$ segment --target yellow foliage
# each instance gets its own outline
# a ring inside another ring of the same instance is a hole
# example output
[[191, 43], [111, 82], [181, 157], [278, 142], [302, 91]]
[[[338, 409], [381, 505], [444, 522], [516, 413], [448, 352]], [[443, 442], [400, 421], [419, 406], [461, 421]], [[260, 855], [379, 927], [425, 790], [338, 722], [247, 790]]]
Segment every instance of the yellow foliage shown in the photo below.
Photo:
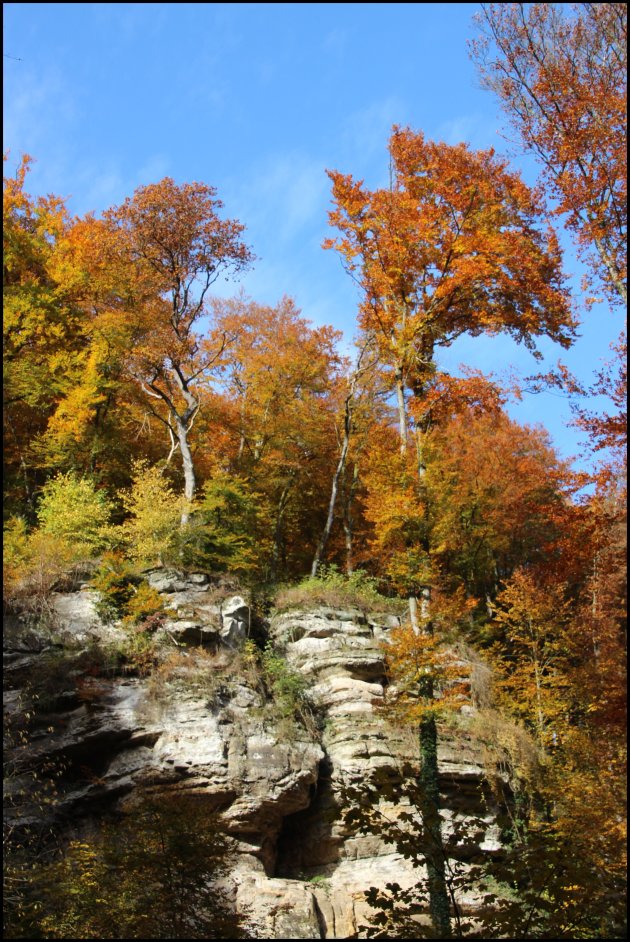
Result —
[[388, 712], [404, 722], [416, 725], [428, 713], [440, 714], [460, 707], [463, 699], [467, 699], [470, 687], [469, 667], [458, 661], [453, 652], [436, 636], [415, 632], [409, 624], [392, 631], [385, 651], [390, 683], [388, 691]]
[[123, 505], [130, 516], [121, 527], [131, 558], [144, 564], [162, 564], [166, 553], [173, 543], [179, 527], [183, 505], [183, 499], [175, 494], [158, 467], [149, 465], [144, 459], [134, 462], [132, 473], [132, 487], [122, 495]]
[[56, 538], [66, 544], [73, 560], [95, 557], [112, 543], [115, 534], [110, 522], [112, 505], [103, 492], [97, 490], [95, 484], [88, 478], [81, 478], [71, 472], [64, 474], [59, 474], [44, 485], [38, 512], [38, 517], [41, 531], [48, 536]]
[[72, 549], [66, 541], [54, 535], [39, 530], [29, 533], [23, 518], [10, 518], [4, 530], [3, 555], [3, 586], [4, 604], [10, 609], [35, 611], [41, 613], [46, 608], [51, 591], [73, 560]]

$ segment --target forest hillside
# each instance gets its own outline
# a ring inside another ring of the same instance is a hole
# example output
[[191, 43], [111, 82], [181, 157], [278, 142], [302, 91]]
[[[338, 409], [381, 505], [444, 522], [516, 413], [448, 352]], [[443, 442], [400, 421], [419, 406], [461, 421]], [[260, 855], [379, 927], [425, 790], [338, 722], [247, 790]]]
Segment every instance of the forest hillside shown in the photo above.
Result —
[[[541, 176], [534, 188], [496, 152], [431, 140], [420, 130], [394, 125], [388, 143], [389, 183], [373, 189], [346, 167], [330, 170], [330, 231], [322, 249], [336, 253], [359, 293], [353, 348], [333, 326], [315, 326], [280, 284], [277, 304], [261, 304], [238, 288], [239, 277], [257, 261], [245, 227], [207, 182], [150, 181], [102, 213], [71, 217], [63, 198], [29, 193], [29, 155], [4, 180], [4, 593], [6, 666], [5, 933], [9, 938], [121, 938], [227, 938], [620, 938], [625, 937], [626, 341], [621, 319], [626, 303], [626, 6], [485, 3], [472, 53], [485, 88], [500, 101], [522, 148], [537, 158]], [[588, 473], [558, 455], [543, 424], [523, 425], [509, 415], [509, 401], [525, 392], [472, 368], [455, 377], [444, 368], [442, 354], [460, 337], [505, 334], [534, 352], [547, 340], [568, 351], [589, 311], [570, 291], [558, 231], [564, 225], [585, 266], [588, 289], [619, 323], [619, 341], [587, 390], [564, 367], [529, 379], [529, 388], [551, 388], [570, 398], [592, 460]], [[212, 290], [225, 277], [235, 284], [228, 299]]]

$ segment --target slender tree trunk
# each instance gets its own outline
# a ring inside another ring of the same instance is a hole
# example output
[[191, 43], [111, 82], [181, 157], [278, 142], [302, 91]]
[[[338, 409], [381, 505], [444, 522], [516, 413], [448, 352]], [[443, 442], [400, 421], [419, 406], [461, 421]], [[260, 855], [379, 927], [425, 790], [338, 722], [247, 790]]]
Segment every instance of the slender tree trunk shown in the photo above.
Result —
[[349, 386], [344, 403], [343, 436], [340, 457], [333, 478], [326, 524], [316, 551], [311, 570], [311, 576], [316, 576], [332, 527], [334, 519], [334, 513], [340, 481], [344, 479], [347, 458], [353, 427], [353, 416], [357, 386], [362, 375], [371, 365], [363, 365], [363, 359], [371, 345], [369, 336], [365, 341], [360, 351], [355, 368], [349, 378]]
[[188, 440], [188, 435], [186, 426], [181, 420], [179, 416], [174, 416], [177, 439], [179, 443], [185, 482], [184, 492], [185, 504], [182, 512], [180, 524], [182, 528], [186, 526], [189, 520], [190, 510], [196, 491], [196, 479], [193, 460]]
[[[407, 415], [406, 411], [404, 373], [402, 365], [398, 364], [395, 374], [396, 382], [396, 392], [398, 408], [399, 428], [400, 452], [401, 456], [406, 456], [407, 452]], [[417, 601], [415, 593], [411, 593], [408, 598], [409, 614], [410, 622], [415, 633], [418, 633], [419, 628], [417, 614]]]
[[446, 883], [446, 857], [443, 844], [439, 811], [439, 785], [437, 751], [437, 730], [435, 720], [431, 714], [421, 720], [419, 734], [421, 765], [420, 774], [421, 796], [421, 808], [429, 891], [429, 909], [436, 937], [442, 939], [452, 938], [449, 898]]
[[343, 512], [342, 519], [345, 538], [346, 556], [346, 562], [345, 569], [348, 576], [352, 574], [354, 568], [353, 563], [353, 527], [352, 504], [358, 478], [358, 465], [355, 460], [352, 481], [348, 489], [343, 488]]
[[[418, 734], [420, 756], [420, 774], [421, 808], [426, 862], [429, 885], [429, 909], [436, 936], [440, 939], [452, 939], [449, 897], [446, 881], [446, 857], [442, 835], [442, 822], [440, 816], [439, 774], [437, 748], [437, 728], [433, 714], [428, 711], [420, 722]], [[423, 586], [421, 600], [421, 626], [418, 619], [418, 601], [415, 591], [409, 594], [409, 617], [413, 630], [417, 633], [421, 630], [428, 635], [433, 633], [430, 616], [431, 592], [429, 586]], [[400, 435], [400, 454], [404, 457], [407, 453], [407, 416], [405, 402], [405, 379], [402, 363], [396, 369], [396, 396], [398, 403], [398, 416]], [[418, 694], [428, 706], [433, 700], [433, 680], [428, 676], [419, 686]], [[419, 479], [421, 483], [426, 473], [422, 451], [422, 442], [419, 429], [416, 442]], [[423, 386], [418, 384], [414, 389], [415, 397], [422, 398]], [[427, 338], [427, 367], [431, 358], [432, 352], [430, 340]], [[428, 545], [423, 548], [428, 552]]]
[[184, 495], [185, 501], [180, 524], [182, 528], [187, 525], [196, 490], [196, 479], [193, 460], [188, 439], [188, 434], [200, 406], [199, 398], [190, 389], [191, 380], [185, 377], [180, 366], [172, 361], [170, 373], [178, 387], [186, 403], [186, 409], [181, 415], [172, 402], [170, 406], [171, 412], [180, 447], [185, 483]]
[[410, 621], [413, 631], [416, 635], [420, 633], [420, 627], [418, 617], [418, 611], [417, 598], [414, 592], [408, 598]]
[[396, 380], [396, 392], [398, 409], [399, 423], [400, 453], [404, 456], [407, 451], [407, 422], [406, 407], [404, 391], [404, 373], [401, 365], [396, 368], [395, 376]]
[[311, 572], [312, 577], [316, 576], [326, 546], [331, 532], [334, 519], [334, 511], [336, 503], [340, 476], [343, 472], [348, 452], [349, 442], [349, 436], [345, 436], [344, 440], [341, 455], [334, 474], [332, 484], [327, 517], [324, 529], [315, 553], [312, 565]]
[[[438, 738], [436, 722], [433, 713], [427, 712], [419, 726], [420, 777], [422, 812], [428, 881], [430, 915], [437, 938], [448, 939], [452, 938], [449, 895], [446, 880], [446, 856], [442, 836], [439, 793]], [[422, 586], [420, 601], [420, 624], [418, 620], [418, 601], [415, 593], [409, 600], [411, 624], [414, 632], [433, 635], [433, 626], [431, 620], [431, 590], [429, 586]], [[426, 473], [424, 449], [424, 437], [427, 428], [418, 427], [416, 437], [416, 457], [419, 482], [422, 486]], [[419, 694], [427, 705], [432, 703], [434, 696], [434, 686], [431, 678], [427, 677], [420, 685]], [[423, 387], [419, 385], [413, 389], [416, 397], [422, 397]], [[427, 544], [423, 549], [428, 553], [430, 549], [427, 536]]]
[[284, 515], [287, 506], [291, 488], [295, 477], [295, 472], [292, 472], [282, 491], [278, 506], [274, 536], [271, 565], [271, 577], [273, 582], [277, 579], [281, 557], [283, 532]]

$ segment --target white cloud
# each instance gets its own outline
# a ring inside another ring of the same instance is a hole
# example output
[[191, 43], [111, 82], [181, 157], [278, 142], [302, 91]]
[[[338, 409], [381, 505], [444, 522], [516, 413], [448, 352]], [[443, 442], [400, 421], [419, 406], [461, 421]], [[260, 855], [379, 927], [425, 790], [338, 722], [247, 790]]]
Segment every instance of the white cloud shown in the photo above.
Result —
[[169, 174], [170, 159], [164, 153], [158, 153], [150, 155], [134, 174], [135, 181], [133, 186], [145, 185], [158, 182]]
[[248, 179], [225, 186], [222, 196], [225, 202], [227, 216], [235, 215], [246, 221], [248, 229], [259, 239], [272, 242], [275, 246], [288, 244], [297, 238], [306, 239], [314, 226], [321, 226], [325, 221], [325, 208], [328, 198], [329, 182], [322, 163], [299, 153], [276, 155], [267, 159], [261, 164], [254, 164]]
[[65, 153], [61, 141], [72, 138], [78, 118], [78, 109], [75, 97], [60, 71], [54, 67], [35, 73], [26, 66], [17, 74], [13, 72], [5, 77], [4, 102], [4, 137], [5, 145], [17, 159], [24, 152], [36, 157], [46, 151], [48, 176], [53, 178], [57, 177], [56, 168], [51, 166], [48, 156], [51, 140], [59, 142], [52, 157], [60, 158]]
[[[381, 173], [386, 174], [387, 162], [387, 145], [393, 124], [405, 125], [408, 121], [409, 110], [403, 101], [396, 96], [388, 96], [348, 115], [342, 141], [347, 156], [348, 166], [352, 167], [353, 177], [364, 177], [374, 163], [386, 169]], [[382, 179], [366, 182], [373, 187], [383, 186], [387, 182], [383, 175]]]

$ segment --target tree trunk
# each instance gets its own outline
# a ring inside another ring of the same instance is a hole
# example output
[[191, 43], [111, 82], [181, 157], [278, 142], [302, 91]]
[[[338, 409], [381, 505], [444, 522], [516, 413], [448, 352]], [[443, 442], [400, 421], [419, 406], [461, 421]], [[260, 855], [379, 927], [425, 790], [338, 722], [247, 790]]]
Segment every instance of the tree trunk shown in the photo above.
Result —
[[408, 599], [410, 622], [413, 631], [416, 635], [420, 633], [420, 628], [418, 618], [418, 611], [417, 598], [415, 593], [411, 593]]
[[188, 441], [188, 435], [186, 425], [181, 421], [180, 416], [174, 416], [177, 438], [179, 443], [182, 460], [182, 464], [185, 484], [184, 491], [185, 504], [182, 511], [180, 524], [182, 528], [186, 526], [189, 520], [190, 510], [196, 491], [196, 479], [192, 455]]
[[[339, 488], [339, 482], [345, 480], [345, 471], [351, 436], [353, 431], [353, 415], [358, 384], [362, 375], [370, 369], [371, 363], [364, 364], [363, 359], [371, 345], [371, 340], [368, 336], [361, 348], [354, 371], [349, 378], [349, 387], [344, 403], [343, 438], [340, 456], [333, 478], [327, 518], [323, 533], [316, 551], [312, 566], [311, 575], [315, 577], [333, 525], [335, 505]], [[346, 529], [346, 540], [350, 532], [350, 549], [346, 560], [351, 560], [351, 529]], [[355, 463], [355, 476], [347, 505], [348, 509], [355, 481], [357, 469]]]
[[312, 577], [316, 576], [326, 546], [331, 532], [334, 519], [334, 511], [337, 497], [339, 482], [340, 478], [344, 471], [349, 447], [349, 430], [346, 428], [341, 454], [333, 478], [327, 518], [323, 532], [316, 550], [315, 556], [313, 560], [311, 572]]
[[[428, 879], [430, 915], [437, 938], [448, 939], [452, 937], [449, 896], [446, 880], [446, 856], [442, 837], [439, 794], [438, 742], [436, 722], [433, 713], [427, 713], [419, 725], [419, 747], [421, 763], [420, 777], [423, 825]], [[410, 600], [410, 616], [413, 629], [428, 635], [434, 634], [431, 619], [431, 586], [423, 586], [421, 590], [420, 609], [420, 625], [418, 625], [418, 607], [416, 595]], [[418, 478], [422, 486], [426, 473], [424, 439], [428, 429], [427, 417], [416, 428], [416, 454]], [[420, 685], [419, 694], [427, 705], [432, 703], [434, 696], [433, 682], [428, 676]], [[422, 383], [414, 386], [414, 396], [422, 398], [424, 390]], [[427, 343], [426, 354], [428, 363], [432, 357], [432, 343]], [[430, 548], [428, 538], [424, 549], [427, 554]]]
[[[443, 845], [439, 809], [439, 786], [437, 752], [437, 730], [434, 717], [430, 715], [421, 720], [419, 732], [419, 740], [421, 763], [420, 776], [421, 796], [421, 809], [423, 825], [424, 843], [428, 878], [430, 915], [437, 938], [446, 939], [452, 938], [449, 899], [446, 883], [446, 857]], [[424, 693], [433, 694], [432, 689]], [[428, 681], [428, 686], [432, 687], [432, 683]]]
[[292, 472], [284, 487], [278, 504], [278, 508], [274, 533], [274, 539], [271, 564], [271, 577], [272, 581], [276, 580], [278, 576], [279, 565], [281, 557], [284, 515], [288, 502], [290, 492], [295, 476], [296, 472]]
[[352, 575], [353, 569], [353, 528], [352, 505], [355, 490], [358, 479], [358, 465], [355, 460], [352, 481], [348, 489], [343, 484], [343, 512], [342, 519], [345, 538], [346, 554], [346, 562], [345, 569], [348, 576]]
[[399, 424], [400, 450], [401, 455], [406, 455], [407, 449], [407, 423], [406, 408], [404, 390], [404, 376], [402, 366], [398, 366], [395, 373], [396, 383], [396, 391], [398, 408]]

